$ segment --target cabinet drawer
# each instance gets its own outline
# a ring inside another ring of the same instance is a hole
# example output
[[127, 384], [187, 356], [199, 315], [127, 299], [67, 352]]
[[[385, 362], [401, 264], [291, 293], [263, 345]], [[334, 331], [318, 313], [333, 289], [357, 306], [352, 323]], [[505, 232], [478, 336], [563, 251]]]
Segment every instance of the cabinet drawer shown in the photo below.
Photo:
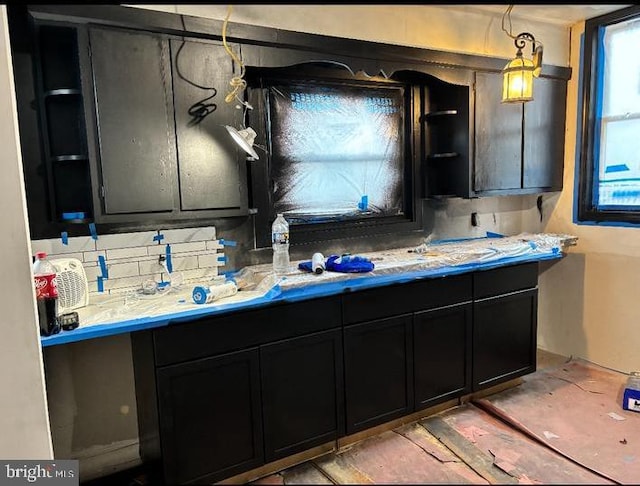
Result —
[[354, 292], [343, 296], [343, 316], [345, 325], [388, 317], [401, 314], [436, 308], [459, 303], [470, 301], [472, 294], [472, 282], [470, 273], [460, 275], [437, 278]]
[[227, 315], [207, 317], [188, 323], [171, 325], [154, 331], [154, 340], [156, 365], [162, 366], [205, 357], [319, 331], [326, 330], [340, 326], [340, 301], [337, 296], [295, 303], [274, 305], [267, 308], [232, 313]]
[[474, 272], [473, 277], [473, 295], [474, 299], [480, 299], [536, 287], [538, 276], [538, 261], [524, 264], [509, 266], [487, 270]]

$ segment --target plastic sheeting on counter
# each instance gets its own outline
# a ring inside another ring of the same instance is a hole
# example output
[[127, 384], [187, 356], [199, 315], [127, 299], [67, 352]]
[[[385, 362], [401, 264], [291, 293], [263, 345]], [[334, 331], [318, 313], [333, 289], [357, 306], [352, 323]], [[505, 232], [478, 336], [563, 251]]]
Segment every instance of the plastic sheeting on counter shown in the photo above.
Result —
[[258, 265], [245, 268], [231, 276], [241, 290], [236, 295], [208, 304], [201, 305], [191, 302], [192, 285], [183, 284], [179, 289], [171, 289], [159, 295], [146, 296], [135, 293], [99, 298], [86, 307], [77, 310], [80, 317], [80, 327], [73, 331], [64, 331], [55, 335], [41, 338], [42, 345], [46, 346], [164, 326], [216, 314], [268, 305], [277, 301], [291, 302], [338, 294], [347, 290], [355, 290], [411, 281], [417, 279], [457, 274], [482, 269], [488, 269], [523, 262], [562, 258], [562, 248], [575, 243], [576, 238], [568, 235], [524, 234], [499, 238], [480, 238], [442, 242], [426, 242], [418, 248], [406, 248], [375, 252], [361, 253], [375, 263], [375, 271], [358, 274], [341, 273], [326, 271], [321, 274], [310, 274], [297, 269], [297, 262], [291, 262], [291, 272], [280, 279], [273, 274], [271, 264]]

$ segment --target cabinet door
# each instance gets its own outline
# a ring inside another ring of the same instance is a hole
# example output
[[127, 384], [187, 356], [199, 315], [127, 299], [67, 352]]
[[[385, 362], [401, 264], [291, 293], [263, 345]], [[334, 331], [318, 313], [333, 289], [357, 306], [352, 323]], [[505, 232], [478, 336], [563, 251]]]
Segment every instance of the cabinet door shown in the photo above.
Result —
[[462, 395], [471, 391], [471, 321], [472, 304], [468, 303], [445, 308], [417, 313], [414, 317], [413, 340], [415, 395], [415, 406], [416, 410], [425, 408]]
[[[225, 125], [241, 128], [242, 110], [236, 109], [237, 102], [227, 103], [223, 100], [230, 89], [229, 82], [234, 75], [233, 62], [221, 43], [171, 40], [175, 116], [178, 156], [181, 210], [227, 209], [225, 216], [240, 214], [240, 209], [246, 209], [246, 196], [243, 182], [245, 177], [244, 163], [245, 157], [226, 130]], [[237, 46], [231, 45], [232, 50], [238, 52]]]
[[175, 137], [171, 93], [171, 75], [168, 42], [157, 35], [93, 28], [89, 31], [92, 72], [94, 84], [95, 104], [103, 203], [105, 214], [160, 212], [173, 210], [177, 194]]
[[511, 294], [479, 300], [474, 303], [473, 346], [473, 391], [485, 388], [534, 371], [536, 366], [537, 320], [537, 288]]
[[480, 192], [485, 191], [515, 189], [521, 189], [522, 155], [522, 124], [523, 108], [521, 103], [513, 104], [501, 104], [502, 94], [502, 74], [478, 72], [476, 76], [475, 93], [475, 138], [474, 191]]
[[524, 104], [524, 168], [523, 179], [525, 188], [540, 188], [561, 190], [562, 186], [564, 155], [566, 92], [567, 88], [566, 81], [546, 78], [536, 78], [534, 82], [534, 100]]
[[412, 319], [410, 315], [406, 315], [354, 325], [344, 328], [346, 409], [346, 433], [350, 434], [399, 417], [411, 412], [413, 408], [413, 385], [411, 347], [411, 329]]
[[260, 348], [264, 429], [265, 457], [267, 462], [287, 456], [336, 439], [344, 429], [344, 415], [342, 351], [342, 329], [337, 329], [307, 336], [295, 338], [264, 346]]
[[253, 349], [161, 368], [157, 372], [161, 440], [166, 484], [175, 484], [196, 481], [200, 483], [211, 482], [257, 467], [263, 463], [262, 425], [260, 407], [259, 370], [259, 357], [257, 349]]

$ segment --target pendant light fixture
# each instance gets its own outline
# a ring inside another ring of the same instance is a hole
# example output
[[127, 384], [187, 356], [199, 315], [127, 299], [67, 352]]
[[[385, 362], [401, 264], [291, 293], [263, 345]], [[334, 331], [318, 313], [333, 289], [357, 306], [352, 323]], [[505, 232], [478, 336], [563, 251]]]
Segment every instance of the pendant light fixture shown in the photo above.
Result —
[[[502, 29], [510, 37], [514, 39], [514, 43], [517, 49], [516, 57], [509, 62], [502, 71], [503, 75], [503, 82], [502, 103], [513, 103], [533, 101], [533, 78], [539, 76], [541, 72], [543, 47], [541, 43], [537, 42], [532, 34], [525, 32], [519, 34], [515, 37], [511, 32], [511, 22], [510, 15], [513, 5], [510, 5], [503, 16], [503, 22]], [[522, 50], [529, 41], [532, 45], [532, 59], [524, 58]], [[504, 27], [505, 17], [509, 19], [509, 31]]]

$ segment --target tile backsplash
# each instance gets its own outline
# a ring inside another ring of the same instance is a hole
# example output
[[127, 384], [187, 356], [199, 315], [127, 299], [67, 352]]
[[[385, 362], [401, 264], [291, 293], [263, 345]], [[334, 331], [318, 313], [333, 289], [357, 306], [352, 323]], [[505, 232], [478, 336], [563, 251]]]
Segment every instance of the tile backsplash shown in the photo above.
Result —
[[[186, 283], [194, 282], [218, 275], [218, 268], [225, 265], [224, 245], [216, 237], [216, 227], [205, 227], [137, 232], [117, 234], [97, 235], [97, 239], [90, 237], [68, 237], [64, 243], [62, 238], [31, 241], [33, 253], [44, 251], [50, 260], [62, 258], [74, 258], [82, 261], [89, 283], [90, 294], [119, 293], [139, 289], [145, 280], [169, 281], [171, 276], [179, 272]], [[172, 273], [168, 274], [159, 261], [159, 256], [167, 256], [168, 245], [172, 268]], [[100, 263], [104, 259], [104, 268]]]

